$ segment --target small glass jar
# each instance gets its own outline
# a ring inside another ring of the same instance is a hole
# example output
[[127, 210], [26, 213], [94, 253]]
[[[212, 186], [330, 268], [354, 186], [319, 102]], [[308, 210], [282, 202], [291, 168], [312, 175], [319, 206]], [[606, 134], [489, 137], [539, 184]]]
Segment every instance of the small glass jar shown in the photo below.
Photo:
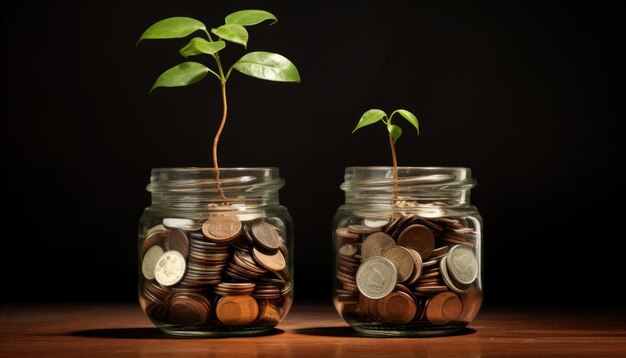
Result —
[[220, 168], [220, 179], [216, 181], [214, 169], [208, 168], [160, 168], [152, 170], [150, 183], [147, 188], [152, 197], [152, 205], [145, 209], [139, 224], [139, 299], [142, 309], [157, 327], [168, 334], [180, 336], [230, 336], [253, 335], [271, 330], [287, 315], [293, 301], [292, 258], [293, 223], [287, 208], [279, 204], [278, 191], [284, 185], [277, 168]]
[[345, 204], [339, 208], [334, 218], [334, 290], [333, 301], [336, 309], [352, 328], [363, 334], [381, 336], [409, 336], [450, 334], [464, 329], [475, 317], [482, 303], [481, 256], [482, 220], [476, 208], [470, 205], [470, 191], [476, 184], [468, 168], [424, 167], [400, 167], [395, 181], [392, 167], [347, 167], [345, 173], [345, 180], [341, 187], [345, 192]]

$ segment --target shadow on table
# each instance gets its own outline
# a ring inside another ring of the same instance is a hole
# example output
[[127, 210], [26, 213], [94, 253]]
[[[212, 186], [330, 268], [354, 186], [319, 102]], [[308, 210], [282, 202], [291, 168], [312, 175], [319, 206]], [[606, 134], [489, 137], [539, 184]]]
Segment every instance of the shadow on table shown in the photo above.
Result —
[[[101, 329], [83, 330], [69, 333], [72, 336], [97, 338], [128, 339], [153, 339], [157, 338], [164, 339], [183, 339], [187, 338], [191, 339], [202, 338], [209, 338], [207, 337], [183, 337], [168, 335], [156, 328], [142, 328], [115, 328]], [[257, 337], [277, 335], [285, 332], [279, 329], [273, 329], [265, 333], [254, 336]]]
[[[298, 334], [316, 336], [339, 337], [346, 337], [365, 338], [374, 337], [372, 336], [363, 334], [356, 331], [349, 327], [343, 326], [337, 326], [335, 327], [318, 327], [295, 329], [294, 332]], [[469, 328], [465, 328], [460, 331], [445, 335], [441, 335], [423, 336], [433, 338], [439, 337], [460, 336], [474, 334], [476, 330]], [[410, 337], [384, 336], [375, 336], [381, 338], [420, 338], [415, 336]]]

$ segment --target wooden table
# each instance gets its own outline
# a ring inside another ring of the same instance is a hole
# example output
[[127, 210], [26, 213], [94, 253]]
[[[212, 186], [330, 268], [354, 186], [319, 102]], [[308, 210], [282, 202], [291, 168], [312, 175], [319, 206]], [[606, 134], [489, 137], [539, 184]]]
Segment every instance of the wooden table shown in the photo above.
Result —
[[221, 357], [232, 358], [238, 356], [267, 357], [282, 357], [299, 356], [320, 358], [331, 357], [398, 357], [409, 356], [436, 357], [442, 356], [459, 357], [575, 356], [606, 357], [626, 356], [626, 311], [581, 311], [562, 309], [558, 312], [548, 310], [484, 309], [468, 331], [461, 335], [431, 338], [370, 338], [358, 336], [341, 320], [330, 306], [317, 304], [298, 304], [272, 334], [260, 337], [211, 339], [179, 339], [163, 336], [144, 316], [136, 304], [86, 304], [82, 305], [0, 305], [0, 357], [25, 356], [56, 357], [132, 356], [151, 357], [171, 356], [184, 357]]

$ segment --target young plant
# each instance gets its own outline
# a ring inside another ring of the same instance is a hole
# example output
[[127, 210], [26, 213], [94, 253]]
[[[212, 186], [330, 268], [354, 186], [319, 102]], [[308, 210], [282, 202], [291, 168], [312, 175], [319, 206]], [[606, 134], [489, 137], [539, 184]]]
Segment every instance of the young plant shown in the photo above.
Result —
[[[270, 20], [272, 25], [277, 22], [277, 18], [269, 12], [261, 10], [241, 10], [226, 16], [224, 24], [209, 31], [203, 23], [195, 19], [187, 17], [173, 17], [162, 20], [149, 27], [140, 37], [138, 43], [143, 40], [154, 39], [168, 39], [183, 38], [199, 31], [201, 36], [194, 37], [179, 51], [182, 56], [186, 58], [193, 56], [206, 55], [214, 59], [216, 68], [212, 69], [200, 63], [192, 61], [184, 62], [165, 71], [157, 79], [149, 92], [159, 87], [174, 87], [187, 86], [198, 82], [210, 73], [220, 82], [223, 110], [220, 125], [213, 141], [213, 165], [220, 195], [224, 197], [219, 184], [218, 143], [226, 122], [228, 110], [226, 84], [233, 70], [237, 71], [249, 76], [265, 80], [280, 82], [300, 82], [299, 72], [292, 62], [280, 54], [259, 51], [246, 53], [226, 71], [222, 64], [219, 54], [226, 46], [227, 42], [243, 45], [246, 49], [249, 37], [246, 27], [258, 24]], [[211, 34], [217, 37], [215, 41]]]
[[363, 127], [373, 124], [380, 121], [387, 126], [389, 141], [391, 149], [393, 168], [394, 188], [397, 183], [398, 172], [397, 159], [395, 148], [395, 144], [402, 134], [402, 129], [398, 126], [391, 123], [395, 114], [398, 114], [404, 118], [416, 128], [418, 136], [419, 134], [419, 124], [415, 115], [407, 110], [401, 109], [396, 110], [389, 116], [383, 111], [379, 109], [370, 109], [363, 114], [352, 133]]

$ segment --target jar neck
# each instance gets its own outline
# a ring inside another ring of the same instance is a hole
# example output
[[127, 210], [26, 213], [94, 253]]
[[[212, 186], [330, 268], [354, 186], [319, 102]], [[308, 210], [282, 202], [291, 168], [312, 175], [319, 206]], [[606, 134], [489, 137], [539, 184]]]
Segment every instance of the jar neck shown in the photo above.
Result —
[[451, 206], [466, 206], [470, 204], [470, 191], [477, 183], [471, 176], [470, 168], [444, 167], [398, 167], [398, 178], [394, 180], [392, 167], [348, 167], [345, 171], [345, 180], [341, 187], [345, 192], [345, 200], [348, 205], [367, 205], [410, 210], [413, 207], [423, 209], [430, 207]]
[[153, 207], [160, 207], [176, 209], [231, 209], [259, 207], [279, 204], [279, 189], [284, 186], [284, 180], [279, 177], [279, 172], [277, 168], [220, 168], [220, 179], [216, 180], [215, 171], [211, 168], [190, 168], [154, 168], [151, 173], [151, 182], [146, 188], [151, 194]]

